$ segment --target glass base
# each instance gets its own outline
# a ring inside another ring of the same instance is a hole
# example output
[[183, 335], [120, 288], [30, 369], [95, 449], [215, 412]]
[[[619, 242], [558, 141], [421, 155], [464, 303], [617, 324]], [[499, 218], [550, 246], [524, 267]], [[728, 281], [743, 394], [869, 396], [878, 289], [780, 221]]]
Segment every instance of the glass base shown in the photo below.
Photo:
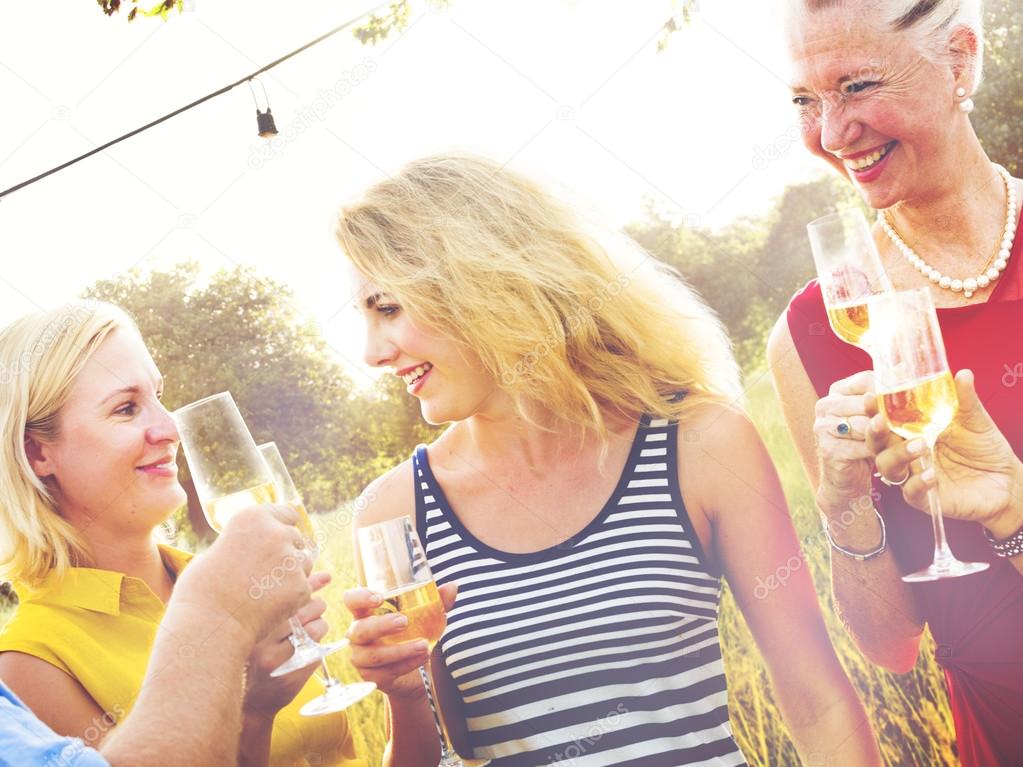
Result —
[[376, 689], [376, 684], [371, 682], [361, 682], [348, 684], [337, 684], [328, 688], [324, 694], [306, 703], [300, 710], [301, 715], [310, 717], [339, 712], [364, 698]]
[[348, 645], [347, 639], [328, 644], [318, 644], [314, 643], [296, 646], [294, 653], [289, 659], [270, 672], [269, 676], [274, 678], [282, 676], [320, 662], [324, 658]]
[[989, 568], [989, 562], [962, 562], [955, 559], [940, 564], [932, 563], [928, 568], [903, 576], [902, 580], [909, 583], [920, 582], [926, 582], [949, 578], [959, 577], [980, 572]]

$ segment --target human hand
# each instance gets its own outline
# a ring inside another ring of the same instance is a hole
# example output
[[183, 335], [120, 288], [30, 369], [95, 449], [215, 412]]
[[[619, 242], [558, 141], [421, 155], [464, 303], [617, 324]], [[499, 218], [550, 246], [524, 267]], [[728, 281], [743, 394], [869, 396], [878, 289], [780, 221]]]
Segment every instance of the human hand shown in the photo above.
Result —
[[[318, 665], [314, 663], [290, 673], [274, 678], [269, 674], [292, 656], [294, 648], [289, 638], [292, 632], [289, 621], [285, 620], [272, 629], [252, 650], [246, 666], [246, 685], [244, 708], [246, 714], [270, 719], [296, 696]], [[322, 616], [327, 604], [321, 599], [312, 599], [300, 608], [294, 615], [313, 641], [317, 642], [325, 636], [330, 627]], [[316, 573], [309, 577], [310, 589], [315, 592], [331, 581], [328, 573]]]
[[[815, 406], [814, 434], [817, 442], [820, 471], [817, 498], [818, 505], [824, 510], [847, 508], [848, 504], [869, 494], [874, 466], [874, 456], [866, 445], [865, 437], [869, 424], [868, 403], [875, 401], [873, 371], [863, 371], [832, 383], [827, 395], [820, 399]], [[849, 426], [846, 434], [839, 433], [840, 423]]]
[[[389, 696], [412, 699], [422, 695], [423, 685], [417, 669], [429, 660], [429, 650], [426, 640], [421, 639], [397, 644], [386, 644], [382, 641], [385, 637], [399, 633], [407, 628], [407, 621], [401, 613], [378, 615], [374, 613], [381, 603], [380, 596], [365, 588], [354, 588], [344, 594], [345, 605], [355, 619], [349, 628], [348, 637], [351, 643], [351, 661], [364, 679], [375, 683], [380, 690]], [[451, 583], [438, 588], [445, 611], [450, 610], [455, 602], [458, 585]]]
[[940, 436], [936, 446], [933, 466], [924, 467], [920, 459], [927, 451], [922, 437], [906, 441], [891, 433], [883, 414], [879, 413], [876, 399], [870, 412], [871, 420], [866, 439], [868, 447], [875, 455], [878, 472], [891, 482], [905, 481], [901, 490], [907, 503], [919, 509], [927, 510], [927, 492], [937, 487], [943, 514], [948, 517], [980, 522], [997, 538], [1008, 537], [1023, 525], [1023, 465], [984, 407], [976, 393], [972, 371], [960, 370], [955, 377], [959, 407], [954, 421]]
[[265, 504], [244, 509], [233, 516], [210, 549], [196, 557], [182, 573], [175, 587], [173, 599], [182, 603], [192, 603], [219, 615], [228, 616], [239, 625], [252, 645], [261, 640], [271, 628], [283, 622], [309, 600], [311, 592], [307, 578], [313, 564], [301, 535], [295, 526], [299, 519], [297, 512], [289, 506]]

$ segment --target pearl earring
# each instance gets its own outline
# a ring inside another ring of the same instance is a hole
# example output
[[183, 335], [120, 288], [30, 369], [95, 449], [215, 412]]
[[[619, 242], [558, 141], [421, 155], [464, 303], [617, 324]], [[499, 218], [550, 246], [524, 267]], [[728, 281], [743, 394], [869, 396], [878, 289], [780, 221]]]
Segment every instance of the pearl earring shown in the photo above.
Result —
[[974, 110], [975, 106], [974, 102], [971, 98], [967, 98], [960, 102], [958, 106], [961, 111], [966, 114], [970, 114]]
[[963, 87], [958, 87], [955, 92], [955, 96], [960, 99], [964, 98], [966, 95], [966, 89]]

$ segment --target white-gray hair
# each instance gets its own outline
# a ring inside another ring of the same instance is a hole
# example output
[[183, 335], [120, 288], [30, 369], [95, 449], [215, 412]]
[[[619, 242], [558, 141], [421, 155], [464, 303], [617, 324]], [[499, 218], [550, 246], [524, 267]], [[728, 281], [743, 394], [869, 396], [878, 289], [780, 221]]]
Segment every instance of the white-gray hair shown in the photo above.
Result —
[[950, 61], [948, 45], [951, 34], [962, 25], [973, 31], [977, 41], [977, 50], [973, 63], [973, 90], [977, 90], [982, 78], [984, 45], [983, 0], [787, 0], [787, 4], [804, 13], [846, 6], [856, 7], [865, 17], [875, 19], [881, 28], [906, 35], [911, 43], [928, 59], [939, 64]]

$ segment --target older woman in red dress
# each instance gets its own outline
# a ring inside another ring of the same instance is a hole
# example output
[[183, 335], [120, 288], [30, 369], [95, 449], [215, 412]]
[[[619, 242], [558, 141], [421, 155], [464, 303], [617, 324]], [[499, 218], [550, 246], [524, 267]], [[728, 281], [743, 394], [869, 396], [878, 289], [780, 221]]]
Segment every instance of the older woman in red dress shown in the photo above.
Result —
[[[771, 335], [769, 357], [784, 412], [812, 484], [833, 546], [832, 567], [835, 596], [845, 622], [864, 653], [875, 662], [899, 673], [913, 668], [925, 624], [930, 626], [948, 685], [962, 764], [980, 767], [1023, 764], [1023, 469], [1023, 390], [1006, 383], [1006, 372], [1023, 359], [1023, 276], [1018, 204], [1021, 184], [987, 157], [971, 125], [972, 96], [980, 85], [983, 42], [980, 0], [789, 0], [788, 41], [794, 72], [792, 98], [802, 120], [804, 145], [847, 177], [878, 216], [873, 232], [887, 274], [896, 289], [931, 288], [952, 369], [963, 371], [956, 379], [962, 404], [959, 419], [939, 441], [935, 471], [917, 474], [918, 445], [889, 436], [873, 402], [870, 358], [831, 333], [816, 280], [795, 296]], [[950, 547], [960, 559], [991, 563], [982, 574], [909, 585], [900, 576], [927, 566], [934, 551], [930, 519], [920, 511], [926, 489], [936, 484], [944, 501]], [[872, 496], [878, 513], [849, 513]]]

